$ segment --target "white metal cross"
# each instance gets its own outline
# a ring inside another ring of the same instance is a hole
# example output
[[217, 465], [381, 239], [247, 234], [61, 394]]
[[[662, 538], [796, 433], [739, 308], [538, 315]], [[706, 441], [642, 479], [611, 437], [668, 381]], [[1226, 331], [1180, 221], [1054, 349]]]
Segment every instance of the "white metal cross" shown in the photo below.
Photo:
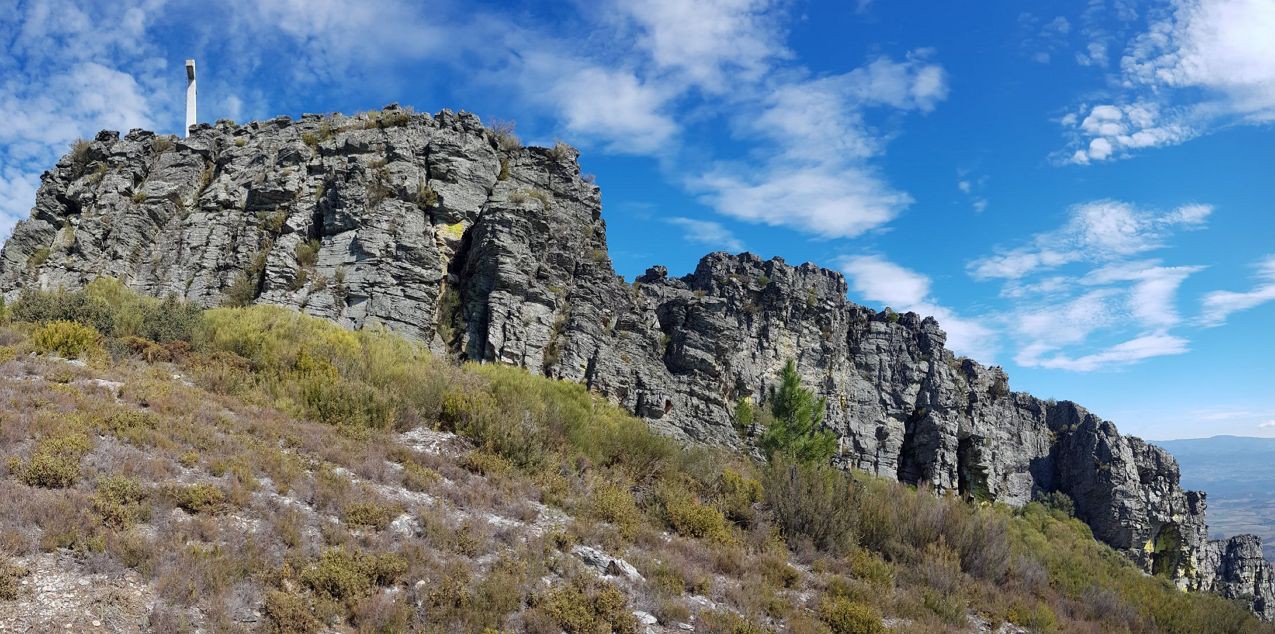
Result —
[[185, 132], [183, 136], [189, 136], [191, 127], [195, 125], [196, 121], [196, 80], [195, 59], [187, 59], [185, 65], [188, 82], [186, 102]]

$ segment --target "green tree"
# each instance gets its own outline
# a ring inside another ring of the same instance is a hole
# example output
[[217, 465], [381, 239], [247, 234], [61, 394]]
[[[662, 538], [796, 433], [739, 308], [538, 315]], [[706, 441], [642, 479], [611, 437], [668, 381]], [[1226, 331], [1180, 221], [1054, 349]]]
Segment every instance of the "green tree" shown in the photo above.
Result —
[[803, 388], [794, 361], [789, 360], [782, 371], [780, 387], [771, 404], [772, 419], [761, 436], [759, 444], [768, 458], [772, 460], [779, 456], [791, 461], [804, 464], [827, 464], [836, 452], [836, 437], [831, 431], [823, 428], [823, 419], [826, 403], [825, 399], [815, 397], [812, 391]]

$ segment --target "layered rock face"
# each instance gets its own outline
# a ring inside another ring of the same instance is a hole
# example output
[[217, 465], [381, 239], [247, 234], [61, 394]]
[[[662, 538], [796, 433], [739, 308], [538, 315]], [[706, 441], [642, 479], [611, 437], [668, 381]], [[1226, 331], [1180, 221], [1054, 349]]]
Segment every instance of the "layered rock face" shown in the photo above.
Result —
[[422, 340], [440, 355], [518, 365], [537, 373], [579, 382], [627, 408], [663, 432], [689, 440], [747, 449], [748, 431], [735, 428], [734, 410], [744, 400], [764, 405], [786, 360], [793, 359], [810, 387], [827, 398], [827, 422], [840, 438], [840, 465], [976, 499], [1019, 505], [1055, 492], [1066, 493], [1097, 536], [1149, 572], [1173, 578], [1180, 586], [1247, 600], [1264, 619], [1275, 615], [1271, 567], [1253, 536], [1208, 542], [1204, 494], [1181, 490], [1175, 459], [1070, 402], [1053, 402], [1010, 391], [1005, 372], [953, 355], [936, 320], [854, 305], [841, 274], [817, 266], [720, 253], [708, 254], [691, 274], [678, 278], [657, 265], [630, 284], [615, 274], [608, 258], [599, 189], [580, 174], [572, 148], [522, 148], [467, 114], [416, 115], [392, 107], [370, 114], [199, 126], [187, 139], [107, 132], [78, 147], [45, 176], [30, 218], [20, 223], [0, 254], [0, 289], [12, 300], [22, 288], [76, 288], [103, 274], [156, 296], [177, 295], [203, 305], [270, 302], [357, 328], [378, 323]]

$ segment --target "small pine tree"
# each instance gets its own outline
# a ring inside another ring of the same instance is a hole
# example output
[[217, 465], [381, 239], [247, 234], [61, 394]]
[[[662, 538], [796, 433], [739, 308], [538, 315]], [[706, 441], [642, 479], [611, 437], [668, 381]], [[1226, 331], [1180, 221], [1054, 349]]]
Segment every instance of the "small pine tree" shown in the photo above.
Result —
[[790, 359], [782, 370], [780, 387], [771, 405], [772, 419], [762, 434], [759, 443], [768, 458], [772, 460], [781, 455], [788, 460], [804, 464], [827, 464], [836, 452], [836, 437], [830, 430], [824, 429], [822, 425], [826, 402], [824, 398], [816, 398], [813, 392], [802, 387], [794, 362]]

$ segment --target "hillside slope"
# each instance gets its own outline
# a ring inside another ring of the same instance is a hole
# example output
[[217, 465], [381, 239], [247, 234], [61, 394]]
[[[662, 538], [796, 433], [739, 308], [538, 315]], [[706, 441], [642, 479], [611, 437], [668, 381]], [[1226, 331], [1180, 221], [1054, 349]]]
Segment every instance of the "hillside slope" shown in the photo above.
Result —
[[1166, 578], [1146, 576], [1059, 508], [973, 505], [863, 474], [757, 462], [726, 450], [680, 446], [579, 386], [492, 364], [456, 366], [379, 327], [354, 332], [277, 307], [198, 311], [177, 302], [141, 298], [104, 279], [82, 293], [25, 295], [0, 326], [0, 496], [0, 623], [7, 629], [91, 631], [314, 631], [745, 632], [869, 633], [878, 632], [1274, 632], [1239, 605], [1210, 595], [1182, 592]]
[[1004, 372], [952, 355], [937, 321], [916, 315], [874, 311], [848, 302], [846, 281], [834, 271], [743, 255], [711, 254], [689, 276], [673, 278], [656, 266], [629, 285], [615, 274], [608, 260], [599, 189], [579, 174], [575, 149], [522, 147], [508, 130], [489, 130], [470, 114], [417, 115], [394, 107], [354, 117], [320, 116], [199, 127], [187, 139], [107, 132], [77, 146], [45, 176], [30, 219], [19, 223], [0, 255], [0, 290], [11, 300], [24, 288], [78, 288], [104, 274], [148, 295], [181, 297], [201, 306], [263, 304], [287, 306], [355, 329], [378, 323], [424, 342], [437, 355], [460, 360], [497, 361], [582, 384], [672, 437], [740, 450], [749, 442], [734, 427], [739, 403], [765, 404], [781, 367], [792, 358], [811, 388], [827, 399], [826, 423], [838, 436], [837, 464], [943, 492], [1017, 506], [1057, 493], [1069, 496], [1094, 534], [1148, 572], [1170, 576], [1182, 587], [1249, 598], [1256, 612], [1271, 619], [1275, 601], [1271, 570], [1251, 540], [1208, 541], [1203, 494], [1182, 490], [1174, 458], [1069, 402], [1048, 402], [1011, 390]]

